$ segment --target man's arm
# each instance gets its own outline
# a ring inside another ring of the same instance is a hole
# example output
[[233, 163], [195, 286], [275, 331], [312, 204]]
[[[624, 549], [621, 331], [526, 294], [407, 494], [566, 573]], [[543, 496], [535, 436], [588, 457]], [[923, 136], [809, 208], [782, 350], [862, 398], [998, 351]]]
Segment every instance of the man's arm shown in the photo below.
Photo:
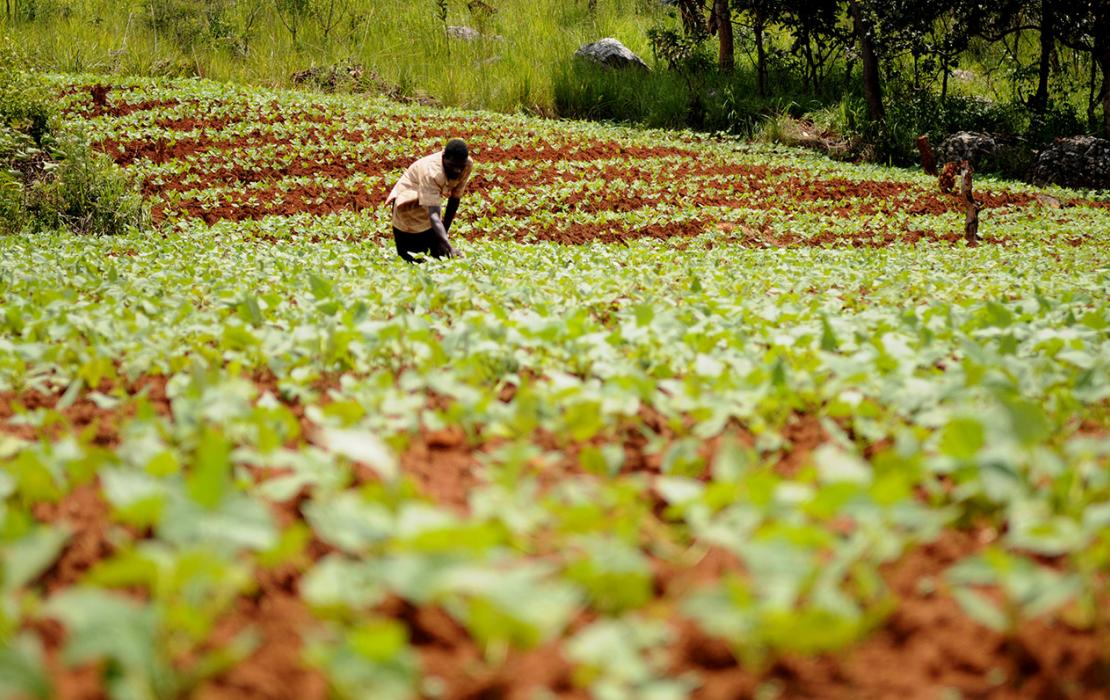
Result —
[[438, 239], [444, 251], [451, 257], [455, 257], [457, 252], [450, 244], [448, 239], [446, 227], [442, 218], [441, 208], [438, 204], [427, 208], [431, 219], [433, 235]]
[[460, 201], [459, 197], [452, 197], [448, 199], [446, 212], [443, 218], [444, 231], [449, 232], [451, 226], [458, 209]]

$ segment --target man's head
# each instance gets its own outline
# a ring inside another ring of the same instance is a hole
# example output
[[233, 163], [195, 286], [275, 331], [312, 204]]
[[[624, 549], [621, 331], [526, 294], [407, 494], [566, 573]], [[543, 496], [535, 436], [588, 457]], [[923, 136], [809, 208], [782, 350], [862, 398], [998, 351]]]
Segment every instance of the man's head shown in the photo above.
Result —
[[464, 140], [455, 138], [448, 141], [444, 150], [442, 159], [444, 171], [448, 179], [453, 180], [458, 179], [462, 175], [468, 160], [468, 148]]

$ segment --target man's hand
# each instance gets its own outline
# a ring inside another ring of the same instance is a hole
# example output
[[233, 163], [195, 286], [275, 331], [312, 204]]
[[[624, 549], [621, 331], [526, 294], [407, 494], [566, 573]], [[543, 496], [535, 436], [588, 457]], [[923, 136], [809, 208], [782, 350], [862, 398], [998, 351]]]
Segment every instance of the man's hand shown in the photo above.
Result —
[[431, 221], [433, 234], [438, 240], [441, 252], [450, 257], [455, 257], [459, 254], [456, 249], [450, 245], [447, 234], [447, 230], [441, 217], [441, 208], [437, 205], [428, 208], [429, 214]]

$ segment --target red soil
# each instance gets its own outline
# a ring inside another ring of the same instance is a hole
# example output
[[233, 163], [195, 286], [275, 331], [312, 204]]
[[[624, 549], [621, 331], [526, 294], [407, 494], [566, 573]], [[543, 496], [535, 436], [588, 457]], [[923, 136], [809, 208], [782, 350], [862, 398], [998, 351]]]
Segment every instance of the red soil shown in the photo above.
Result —
[[[119, 442], [119, 428], [123, 419], [135, 416], [136, 405], [127, 400], [123, 408], [102, 408], [90, 399], [87, 390], [69, 405], [59, 410], [62, 420], [41, 428], [12, 423], [11, 419], [17, 414], [17, 406], [28, 412], [40, 409], [55, 410], [64, 395], [64, 391], [60, 390], [52, 394], [31, 391], [18, 394], [10, 392], [0, 394], [0, 431], [27, 440], [36, 440], [42, 437], [53, 439], [66, 430], [77, 432], [92, 431], [92, 443], [102, 447], [116, 447]], [[121, 386], [122, 393], [130, 398], [142, 393], [151, 407], [159, 414], [166, 417], [170, 415], [170, 404], [166, 394], [166, 379], [160, 376], [149, 375]], [[99, 392], [109, 395], [116, 393], [116, 384], [109, 380], [103, 380], [97, 388]]]
[[453, 428], [436, 431], [422, 431], [409, 445], [400, 457], [401, 467], [408, 476], [414, 480], [423, 493], [438, 503], [460, 510], [466, 509], [470, 492], [481, 483], [478, 472], [479, 465], [472, 448], [467, 445], [466, 437], [461, 429]]
[[70, 668], [62, 660], [62, 650], [67, 640], [67, 632], [59, 622], [49, 619], [36, 619], [25, 625], [25, 629], [37, 635], [44, 648], [44, 666], [53, 688], [52, 700], [108, 700], [109, 697], [103, 682], [103, 670], [100, 664], [92, 663]]
[[537, 691], [545, 690], [561, 700], [586, 699], [590, 696], [573, 685], [572, 667], [562, 654], [557, 643], [551, 643], [532, 650], [511, 650], [501, 664], [489, 664], [465, 629], [439, 607], [417, 607], [397, 598], [391, 598], [379, 608], [379, 612], [402, 622], [409, 631], [410, 642], [418, 651], [424, 676], [439, 678], [444, 686], [443, 700], [476, 700], [480, 698], [496, 698], [500, 700], [527, 700], [536, 696]]
[[321, 672], [306, 665], [303, 659], [304, 641], [316, 626], [317, 622], [299, 595], [299, 572], [288, 570], [259, 572], [259, 587], [257, 593], [239, 598], [232, 610], [219, 621], [208, 643], [212, 649], [227, 646], [235, 637], [249, 628], [261, 637], [259, 646], [244, 660], [205, 684], [191, 696], [200, 700], [324, 700], [329, 697], [327, 680]]
[[[899, 602], [895, 611], [874, 634], [840, 654], [814, 657], [787, 656], [776, 663], [765, 675], [756, 676], [739, 667], [727, 646], [701, 632], [692, 622], [678, 621], [679, 640], [675, 646], [675, 672], [695, 670], [705, 681], [694, 697], [703, 700], [729, 700], [754, 697], [758, 685], [772, 679], [780, 685], [783, 698], [820, 698], [832, 700], [884, 700], [891, 698], [930, 700], [939, 697], [944, 688], [952, 688], [969, 698], [1104, 698], [1110, 671], [1103, 641], [1093, 633], [1074, 630], [1061, 623], [1032, 622], [1023, 626], [1011, 641], [975, 622], [943, 588], [944, 570], [982, 547], [981, 540], [972, 533], [947, 531], [934, 543], [921, 546], [885, 568], [883, 577]], [[930, 581], [938, 587], [934, 591], [923, 585]]]
[[116, 551], [108, 536], [110, 528], [109, 508], [96, 485], [86, 485], [76, 488], [56, 503], [42, 502], [35, 504], [32, 512], [36, 519], [44, 523], [61, 523], [70, 528], [72, 534], [61, 554], [50, 569], [41, 576], [38, 582], [48, 594], [72, 585], [97, 562]]

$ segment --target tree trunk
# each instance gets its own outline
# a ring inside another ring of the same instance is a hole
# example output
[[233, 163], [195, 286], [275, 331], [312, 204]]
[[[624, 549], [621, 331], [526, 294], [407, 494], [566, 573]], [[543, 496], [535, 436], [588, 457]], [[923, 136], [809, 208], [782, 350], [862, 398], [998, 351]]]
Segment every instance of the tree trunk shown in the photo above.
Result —
[[1104, 137], [1110, 139], [1110, 8], [1104, 4], [1096, 20], [1095, 31], [1095, 59], [1101, 67], [1103, 79], [1102, 93], [1103, 117], [1103, 127]]
[[767, 76], [766, 55], [766, 51], [764, 43], [764, 16], [761, 9], [757, 8], [754, 11], [754, 28], [757, 56], [757, 91], [760, 97], [766, 96], [766, 80]]
[[[1103, 120], [1103, 129], [1105, 138], [1110, 139], [1110, 45], [1103, 48], [1101, 61], [1103, 73], [1103, 83], [1102, 102], [1104, 111]], [[1105, 43], [1110, 44], [1110, 39]]]
[[1049, 81], [1052, 55], [1055, 48], [1055, 19], [1054, 0], [1042, 0], [1041, 7], [1040, 30], [1040, 60], [1037, 91], [1030, 102], [1030, 107], [1035, 113], [1042, 114], [1047, 110]]
[[1097, 105], [1101, 100], [1101, 92], [1097, 92], [1098, 76], [1098, 61], [1092, 56], [1090, 61], [1088, 83], [1088, 103], [1086, 112], [1088, 128], [1093, 132], [1096, 124], [1095, 115]]
[[941, 66], [942, 70], [942, 79], [941, 102], [944, 105], [947, 101], [947, 97], [949, 82], [949, 57], [947, 51], [941, 53], [942, 58], [942, 62]]
[[813, 54], [809, 31], [805, 29], [804, 50], [804, 54], [806, 61], [806, 66], [807, 76], [806, 81], [809, 85], [811, 94], [817, 95], [817, 71]]
[[862, 56], [864, 91], [870, 116], [873, 121], [880, 122], [885, 121], [885, 110], [883, 104], [880, 73], [878, 58], [871, 35], [871, 27], [865, 16], [858, 0], [849, 0], [849, 10], [853, 19], [854, 32], [859, 43], [861, 58]]
[[714, 0], [714, 10], [719, 42], [719, 70], [723, 73], [732, 73], [735, 64], [734, 49], [734, 41], [731, 9], [729, 0]]

